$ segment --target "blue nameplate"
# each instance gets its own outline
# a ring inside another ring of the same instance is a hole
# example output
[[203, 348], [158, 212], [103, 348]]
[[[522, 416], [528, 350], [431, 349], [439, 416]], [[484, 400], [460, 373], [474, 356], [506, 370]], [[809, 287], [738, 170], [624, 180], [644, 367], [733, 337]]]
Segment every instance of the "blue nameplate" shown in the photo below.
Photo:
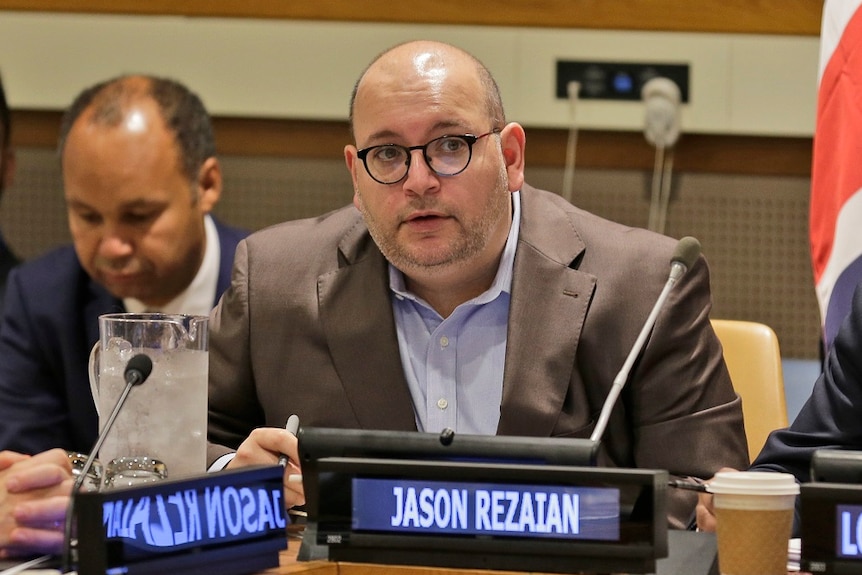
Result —
[[77, 501], [78, 571], [81, 575], [173, 573], [205, 572], [207, 564], [220, 574], [246, 573], [278, 566], [279, 551], [287, 547], [286, 527], [287, 521], [283, 498], [283, 467], [268, 466], [216, 473], [185, 479], [169, 480], [103, 492], [81, 493]]
[[805, 571], [813, 573], [858, 574], [862, 573], [862, 486], [842, 483], [809, 483], [801, 485], [801, 565]]
[[620, 489], [613, 487], [593, 487], [441, 481], [353, 477], [351, 491], [353, 500], [352, 529], [358, 532], [422, 533], [473, 536], [529, 537], [559, 539], [576, 539], [620, 541]]
[[827, 449], [819, 449], [814, 452], [811, 463], [811, 482], [801, 485], [800, 498], [801, 566], [803, 571], [819, 574], [862, 574], [862, 484], [862, 451]]
[[668, 555], [668, 541], [666, 511], [667, 471], [594, 468], [598, 444], [584, 439], [483, 436], [317, 428], [300, 428], [298, 436], [308, 519], [299, 558], [326, 558], [335, 561], [569, 573], [586, 571], [595, 572], [656, 573], [657, 560]]

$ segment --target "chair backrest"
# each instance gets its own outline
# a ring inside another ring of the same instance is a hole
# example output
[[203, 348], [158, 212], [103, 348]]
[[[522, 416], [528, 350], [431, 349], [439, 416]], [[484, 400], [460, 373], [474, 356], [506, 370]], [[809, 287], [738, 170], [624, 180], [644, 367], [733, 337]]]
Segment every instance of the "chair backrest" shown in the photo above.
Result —
[[712, 325], [723, 347], [724, 357], [734, 389], [741, 397], [750, 459], [754, 460], [762, 448], [770, 432], [788, 425], [787, 411], [779, 345], [775, 332], [765, 324], [746, 321], [712, 319]]

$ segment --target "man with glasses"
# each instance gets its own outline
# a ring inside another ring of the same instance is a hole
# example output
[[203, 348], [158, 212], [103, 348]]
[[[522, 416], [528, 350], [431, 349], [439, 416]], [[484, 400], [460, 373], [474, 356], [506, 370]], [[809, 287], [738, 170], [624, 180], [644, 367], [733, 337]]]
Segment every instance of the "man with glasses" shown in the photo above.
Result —
[[[353, 89], [350, 120], [355, 143], [343, 151], [354, 185], [353, 205], [311, 220], [289, 222], [252, 235], [238, 247], [232, 284], [210, 318], [210, 461], [223, 461], [236, 449], [229, 466], [276, 462], [281, 452], [291, 456], [287, 474], [298, 473], [296, 439], [281, 428], [290, 413], [298, 414], [302, 425], [414, 431], [534, 436], [589, 437], [612, 384], [667, 279], [675, 240], [603, 220], [524, 183], [525, 131], [519, 124], [506, 121], [497, 86], [487, 69], [472, 56], [447, 44], [419, 41], [398, 45], [374, 59]], [[701, 257], [674, 288], [614, 410], [602, 442], [601, 465], [669, 469], [673, 475], [707, 478], [722, 466], [745, 463], [747, 456], [740, 401], [732, 389], [719, 344], [709, 324], [710, 296], [707, 263]], [[696, 494], [677, 492], [669, 494], [669, 523], [685, 528], [693, 516]], [[286, 481], [288, 503], [303, 502], [301, 484]]]

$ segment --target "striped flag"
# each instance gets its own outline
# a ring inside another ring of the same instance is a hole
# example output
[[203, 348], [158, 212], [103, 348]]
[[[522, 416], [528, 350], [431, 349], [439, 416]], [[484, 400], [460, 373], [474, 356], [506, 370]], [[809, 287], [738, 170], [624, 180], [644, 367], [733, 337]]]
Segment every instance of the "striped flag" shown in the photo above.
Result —
[[862, 19], [861, 0], [826, 0], [823, 10], [821, 33], [816, 124], [814, 140], [810, 213], [810, 237], [813, 272], [823, 325], [824, 346], [828, 349], [850, 307], [852, 293], [862, 278]]

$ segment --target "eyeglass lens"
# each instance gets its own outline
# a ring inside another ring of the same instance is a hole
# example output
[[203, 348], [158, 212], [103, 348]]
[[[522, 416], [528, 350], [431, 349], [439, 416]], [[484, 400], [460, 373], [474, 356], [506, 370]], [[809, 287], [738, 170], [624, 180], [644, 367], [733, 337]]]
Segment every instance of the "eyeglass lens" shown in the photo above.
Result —
[[[471, 146], [466, 139], [458, 136], [447, 136], [430, 141], [424, 148], [424, 157], [430, 168], [440, 175], [453, 175], [465, 169], [470, 159], [471, 153]], [[394, 145], [386, 145], [371, 151], [367, 158], [367, 165], [372, 176], [381, 181], [394, 182], [401, 180], [407, 173], [409, 168], [411, 151], [405, 147]]]
[[494, 131], [479, 136], [467, 135], [448, 135], [437, 138], [422, 146], [406, 147], [394, 144], [389, 144], [368, 148], [360, 153], [367, 171], [377, 181], [386, 184], [396, 183], [406, 176], [410, 166], [412, 150], [422, 150], [425, 161], [436, 174], [443, 176], [452, 176], [464, 171], [470, 162], [472, 154], [472, 146], [477, 140], [496, 132]]

